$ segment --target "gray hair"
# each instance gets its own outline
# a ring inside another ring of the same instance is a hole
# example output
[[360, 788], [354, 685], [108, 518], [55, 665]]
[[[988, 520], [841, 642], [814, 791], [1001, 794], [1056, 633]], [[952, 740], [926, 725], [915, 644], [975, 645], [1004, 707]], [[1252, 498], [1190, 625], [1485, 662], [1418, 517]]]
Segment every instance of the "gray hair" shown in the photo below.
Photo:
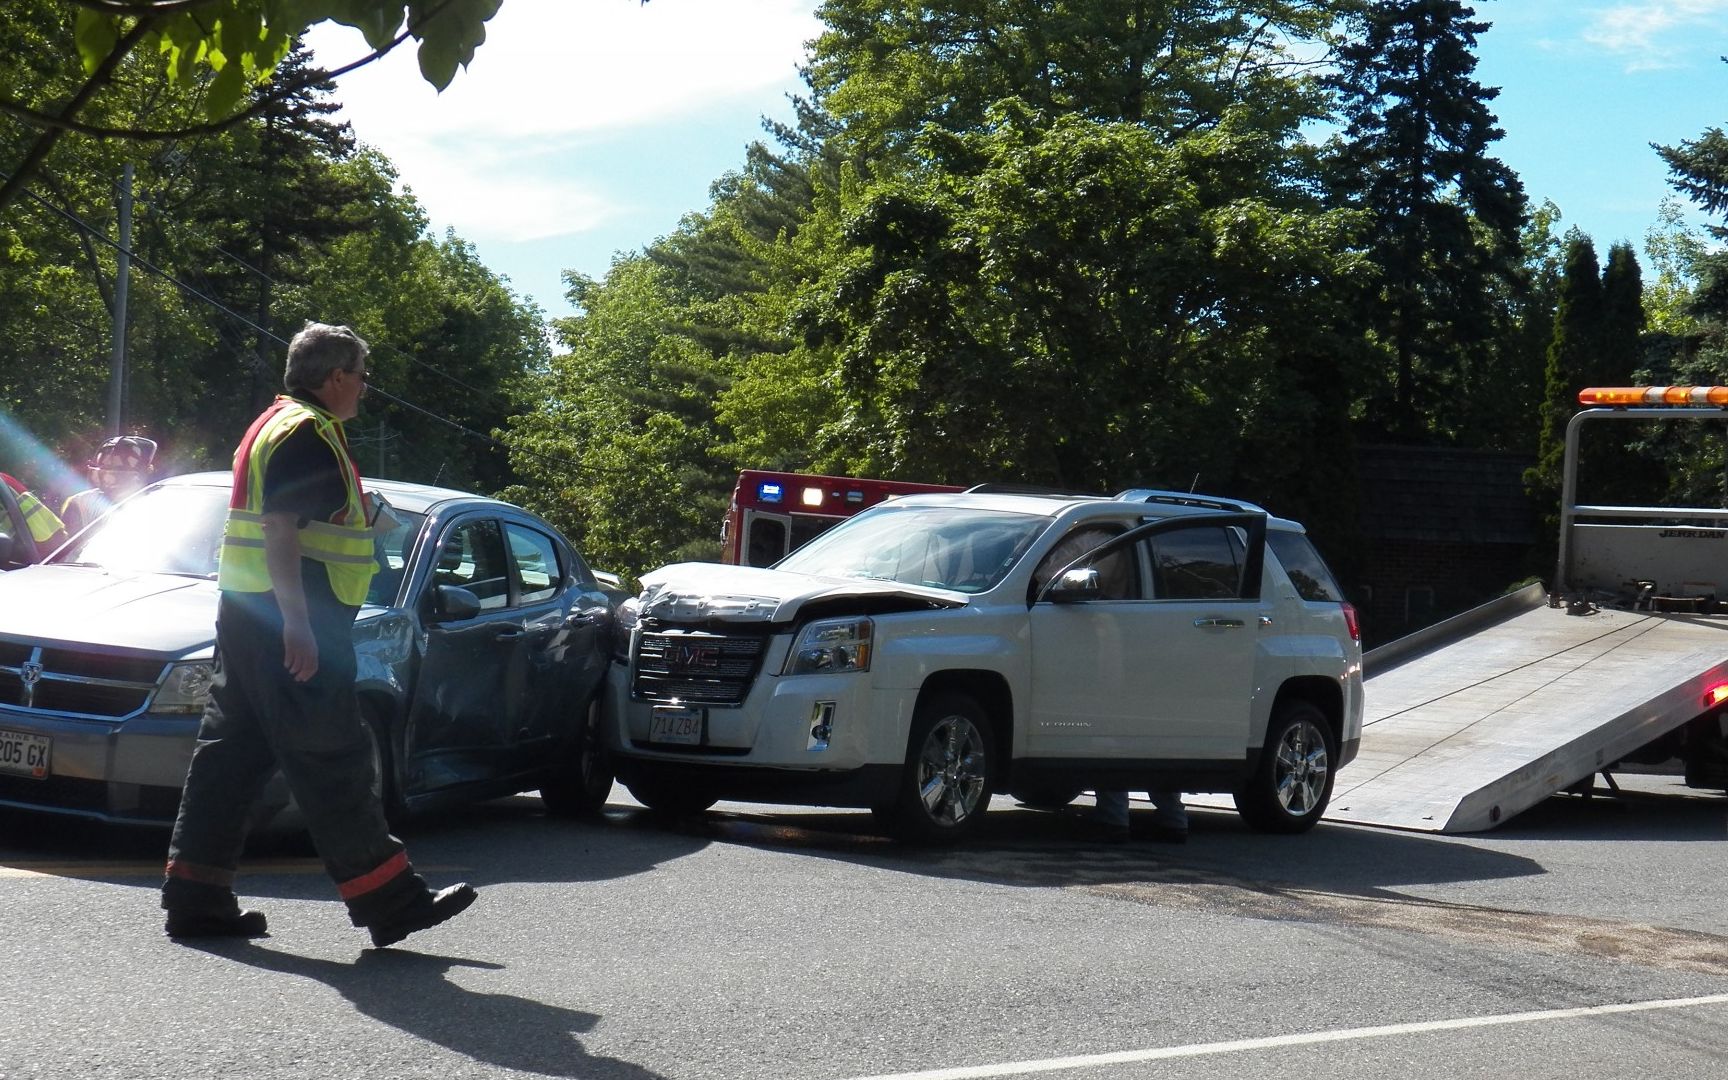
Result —
[[338, 370], [351, 371], [366, 359], [369, 349], [368, 344], [347, 326], [308, 322], [289, 343], [283, 384], [287, 390], [314, 390], [324, 385], [330, 374]]

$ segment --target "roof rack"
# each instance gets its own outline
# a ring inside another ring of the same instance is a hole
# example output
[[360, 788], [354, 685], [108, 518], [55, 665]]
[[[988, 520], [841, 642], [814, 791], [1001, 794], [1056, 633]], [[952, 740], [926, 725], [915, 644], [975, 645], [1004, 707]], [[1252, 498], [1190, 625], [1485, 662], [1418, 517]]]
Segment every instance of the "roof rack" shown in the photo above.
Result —
[[1094, 492], [1079, 492], [1044, 486], [1009, 483], [986, 483], [975, 485], [965, 490], [965, 494], [1005, 494], [1051, 496], [1077, 498], [1102, 498], [1101, 494]]
[[1231, 512], [1266, 513], [1261, 507], [1246, 502], [1196, 494], [1155, 489], [1137, 488], [1122, 491], [1114, 497], [1117, 501], [1140, 502], [1185, 506]]

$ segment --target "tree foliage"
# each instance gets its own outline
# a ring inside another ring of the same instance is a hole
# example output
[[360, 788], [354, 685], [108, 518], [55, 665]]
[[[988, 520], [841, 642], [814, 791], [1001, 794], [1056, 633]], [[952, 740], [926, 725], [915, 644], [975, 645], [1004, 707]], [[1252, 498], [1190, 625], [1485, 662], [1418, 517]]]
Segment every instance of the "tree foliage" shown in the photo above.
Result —
[[1376, 0], [1349, 14], [1333, 87], [1338, 91], [1345, 127], [1337, 146], [1332, 181], [1339, 196], [1367, 212], [1366, 252], [1378, 272], [1376, 284], [1363, 295], [1358, 319], [1372, 332], [1389, 359], [1390, 378], [1366, 403], [1365, 423], [1384, 436], [1403, 441], [1457, 437], [1468, 425], [1452, 404], [1463, 399], [1467, 373], [1506, 329], [1496, 298], [1518, 281], [1519, 237], [1526, 208], [1519, 178], [1488, 151], [1502, 135], [1489, 105], [1499, 92], [1474, 80], [1476, 39], [1488, 26], [1471, 18], [1474, 10], [1455, 0]]
[[[41, 57], [54, 70], [60, 93], [23, 83], [0, 91], [0, 111], [27, 126], [31, 137], [0, 186], [0, 209], [4, 209], [67, 132], [128, 139], [164, 140], [222, 131], [269, 107], [276, 95], [291, 96], [307, 89], [308, 81], [288, 78], [271, 87], [271, 80], [297, 40], [312, 26], [330, 20], [360, 29], [373, 52], [347, 66], [349, 70], [378, 59], [407, 40], [415, 40], [421, 73], [435, 88], [444, 89], [485, 39], [485, 22], [497, 12], [503, 0], [67, 0], [47, 6], [39, 0], [19, 0], [39, 10], [50, 6], [46, 21], [71, 27], [70, 41], [59, 40]], [[170, 117], [113, 116], [108, 101], [139, 79], [153, 81], [179, 97], [187, 107]], [[81, 65], [81, 78], [69, 76], [67, 58]], [[323, 80], [324, 72], [310, 74], [310, 84]]]
[[[378, 387], [350, 432], [367, 472], [491, 491], [513, 481], [508, 461], [487, 439], [521, 409], [526, 380], [550, 361], [539, 311], [516, 298], [458, 237], [430, 237], [424, 215], [410, 197], [397, 193], [394, 167], [372, 151], [359, 152], [345, 127], [330, 122], [332, 85], [291, 52], [282, 69], [299, 89], [260, 98], [244, 123], [151, 148], [104, 139], [69, 139], [0, 220], [0, 423], [0, 465], [54, 496], [84, 485], [79, 465], [116, 423], [161, 442], [166, 472], [223, 464], [257, 408], [280, 388], [283, 342], [307, 319], [349, 323], [371, 342]], [[128, 158], [135, 166], [125, 394], [120, 418], [106, 414], [116, 259], [117, 183]], [[0, 46], [40, 64], [51, 86], [70, 87], [73, 78], [47, 61], [71, 41], [71, 22], [51, 0], [23, 0], [37, 17], [0, 19]], [[117, 118], [185, 116], [196, 105], [195, 92], [127, 71], [98, 105]], [[25, 75], [0, 72], [0, 93], [24, 89]], [[28, 137], [10, 120], [9, 139]]]

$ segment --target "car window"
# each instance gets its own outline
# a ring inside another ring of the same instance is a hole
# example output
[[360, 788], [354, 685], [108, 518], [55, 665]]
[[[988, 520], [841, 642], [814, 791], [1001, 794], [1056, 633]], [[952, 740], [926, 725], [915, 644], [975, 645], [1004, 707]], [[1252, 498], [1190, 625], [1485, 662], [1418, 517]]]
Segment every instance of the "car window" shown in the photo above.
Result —
[[[1034, 572], [1031, 588], [1032, 597], [1036, 597], [1062, 568], [1123, 531], [1117, 526], [1082, 525], [1069, 533], [1046, 555]], [[1099, 573], [1100, 599], [1113, 600], [1138, 599], [1141, 595], [1138, 572], [1131, 547], [1122, 547], [1091, 564]]]
[[1241, 598], [1243, 543], [1235, 530], [1215, 525], [1197, 526], [1154, 534], [1147, 540], [1152, 568], [1154, 598], [1166, 600], [1231, 599]]
[[399, 523], [388, 532], [375, 538], [374, 554], [378, 569], [370, 583], [366, 603], [386, 605], [395, 605], [413, 543], [425, 521], [425, 515], [392, 507], [392, 513]]
[[1268, 530], [1267, 542], [1301, 598], [1308, 601], [1343, 602], [1342, 593], [1328, 568], [1312, 544], [1305, 535], [1280, 529]]
[[972, 593], [983, 592], [999, 584], [1048, 523], [1043, 516], [959, 507], [905, 506], [883, 504], [866, 511], [825, 532], [785, 558], [778, 568], [811, 575], [889, 580]]
[[551, 598], [556, 594], [563, 579], [556, 543], [542, 532], [514, 524], [506, 524], [505, 531], [511, 562], [516, 572], [519, 585], [519, 604], [537, 603]]
[[746, 565], [761, 567], [770, 566], [784, 556], [787, 550], [786, 526], [777, 519], [766, 517], [753, 517], [750, 523], [747, 538]]
[[96, 565], [113, 572], [170, 574], [215, 579], [230, 495], [227, 488], [211, 486], [168, 486], [148, 489], [121, 504], [57, 554], [59, 563]]
[[497, 521], [489, 518], [459, 522], [447, 535], [441, 548], [433, 579], [435, 584], [459, 586], [473, 592], [484, 611], [503, 608], [509, 604], [509, 579], [502, 538]]

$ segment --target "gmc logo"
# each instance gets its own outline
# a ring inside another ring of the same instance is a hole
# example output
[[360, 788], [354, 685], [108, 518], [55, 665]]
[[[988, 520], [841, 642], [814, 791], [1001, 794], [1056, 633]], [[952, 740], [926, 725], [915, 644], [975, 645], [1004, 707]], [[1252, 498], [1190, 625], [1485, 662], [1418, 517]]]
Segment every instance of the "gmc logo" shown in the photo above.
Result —
[[676, 645], [671, 648], [668, 660], [671, 666], [686, 670], [717, 670], [720, 662], [720, 649], [713, 645]]

